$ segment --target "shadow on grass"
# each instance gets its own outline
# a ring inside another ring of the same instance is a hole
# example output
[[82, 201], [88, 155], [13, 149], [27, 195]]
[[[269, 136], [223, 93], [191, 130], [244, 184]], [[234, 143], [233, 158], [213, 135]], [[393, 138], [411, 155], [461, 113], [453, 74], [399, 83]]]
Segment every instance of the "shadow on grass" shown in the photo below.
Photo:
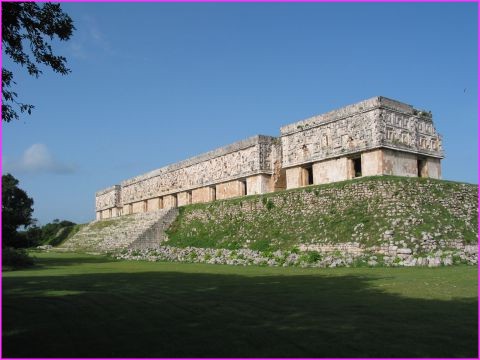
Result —
[[461, 299], [450, 301], [413, 299], [385, 293], [371, 286], [372, 276], [322, 276], [310, 275], [249, 277], [238, 275], [168, 272], [145, 272], [59, 276], [30, 276], [3, 279], [3, 357], [477, 357], [477, 299]]
[[53, 257], [40, 257], [36, 256], [37, 252], [31, 252], [30, 254], [35, 260], [34, 266], [29, 269], [37, 271], [41, 269], [49, 269], [59, 267], [80, 265], [83, 264], [92, 264], [113, 262], [117, 262], [118, 260], [104, 256], [80, 255], [75, 254], [75, 257], [63, 257], [59, 256]]

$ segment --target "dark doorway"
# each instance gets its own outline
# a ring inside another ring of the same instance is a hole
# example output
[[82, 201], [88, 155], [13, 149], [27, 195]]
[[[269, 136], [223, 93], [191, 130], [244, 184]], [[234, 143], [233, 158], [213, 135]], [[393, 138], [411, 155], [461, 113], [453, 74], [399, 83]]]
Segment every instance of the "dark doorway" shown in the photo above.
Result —
[[362, 175], [362, 169], [361, 162], [361, 158], [354, 158], [356, 159], [352, 159], [353, 163], [354, 173], [354, 177], [361, 177]]
[[417, 162], [417, 167], [418, 177], [426, 177], [426, 160], [424, 159], [418, 159]]
[[307, 166], [303, 167], [302, 176], [301, 183], [302, 181], [302, 186], [312, 185], [314, 183], [313, 180], [313, 170], [312, 165]]
[[246, 179], [244, 179], [242, 180], [239, 181], [242, 183], [243, 190], [242, 188], [242, 195], [246, 195], [248, 194], [247, 191], [247, 183]]
[[212, 186], [214, 187], [211, 187], [211, 201], [215, 201], [216, 199], [216, 187]]

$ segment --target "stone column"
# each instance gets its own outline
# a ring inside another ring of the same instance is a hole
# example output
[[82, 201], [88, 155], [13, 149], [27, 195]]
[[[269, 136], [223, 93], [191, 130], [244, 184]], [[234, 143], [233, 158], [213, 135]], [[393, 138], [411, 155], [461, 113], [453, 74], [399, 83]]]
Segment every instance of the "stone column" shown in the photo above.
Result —
[[190, 191], [186, 191], [184, 192], [178, 193], [177, 200], [178, 198], [178, 206], [182, 206], [187, 205], [192, 203], [192, 196]]
[[257, 175], [251, 176], [246, 179], [247, 195], [262, 194], [274, 191], [273, 190], [273, 186], [272, 181], [273, 181], [270, 175], [261, 174]]
[[172, 208], [177, 207], [177, 198], [176, 194], [172, 194], [174, 195], [168, 195], [164, 196], [163, 201], [164, 208]]
[[234, 180], [234, 181], [227, 182], [216, 185], [216, 199], [226, 199], [245, 195], [245, 187], [244, 183], [238, 180]]
[[[314, 184], [321, 184], [334, 182], [339, 181], [347, 180], [349, 177], [349, 160], [345, 157], [340, 158], [327, 160], [313, 164], [313, 176]], [[288, 183], [288, 176], [287, 178], [287, 185]]]

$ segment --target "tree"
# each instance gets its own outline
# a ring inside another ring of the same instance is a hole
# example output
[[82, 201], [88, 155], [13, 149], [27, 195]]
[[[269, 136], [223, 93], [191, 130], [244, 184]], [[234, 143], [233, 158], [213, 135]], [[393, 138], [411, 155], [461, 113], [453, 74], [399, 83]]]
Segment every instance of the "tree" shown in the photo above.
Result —
[[[10, 57], [15, 63], [26, 67], [29, 74], [38, 78], [42, 72], [37, 65], [43, 64], [49, 67], [55, 72], [65, 75], [72, 71], [66, 67], [66, 57], [54, 55], [50, 44], [47, 39], [53, 40], [56, 36], [63, 41], [69, 40], [75, 28], [72, 19], [60, 9], [60, 4], [48, 3], [41, 4], [34, 2], [2, 2], [2, 44], [4, 53]], [[34, 106], [29, 104], [25, 104], [17, 101], [17, 93], [11, 90], [11, 86], [15, 83], [12, 72], [2, 67], [2, 120], [8, 122], [19, 117], [14, 107], [18, 107], [22, 113], [26, 112], [30, 114]], [[28, 46], [30, 53], [25, 52], [24, 45]]]
[[34, 219], [32, 219], [33, 207], [33, 199], [29, 197], [26, 192], [18, 187], [19, 182], [15, 177], [10, 174], [2, 175], [2, 246], [15, 246], [15, 241], [17, 237], [17, 229], [21, 226], [27, 226], [33, 223]]

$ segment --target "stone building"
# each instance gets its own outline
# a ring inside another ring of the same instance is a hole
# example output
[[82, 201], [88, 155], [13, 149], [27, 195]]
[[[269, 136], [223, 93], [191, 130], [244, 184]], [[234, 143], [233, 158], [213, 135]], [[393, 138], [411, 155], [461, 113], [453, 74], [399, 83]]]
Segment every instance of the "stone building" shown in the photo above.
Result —
[[383, 97], [377, 97], [281, 127], [280, 138], [258, 135], [127, 180], [96, 193], [96, 219], [103, 219], [117, 216], [253, 194], [259, 194], [309, 185], [333, 182], [364, 176], [383, 175], [415, 176], [437, 178], [441, 177], [440, 161], [443, 157], [441, 137], [435, 130], [431, 113], [416, 109], [409, 105]]

